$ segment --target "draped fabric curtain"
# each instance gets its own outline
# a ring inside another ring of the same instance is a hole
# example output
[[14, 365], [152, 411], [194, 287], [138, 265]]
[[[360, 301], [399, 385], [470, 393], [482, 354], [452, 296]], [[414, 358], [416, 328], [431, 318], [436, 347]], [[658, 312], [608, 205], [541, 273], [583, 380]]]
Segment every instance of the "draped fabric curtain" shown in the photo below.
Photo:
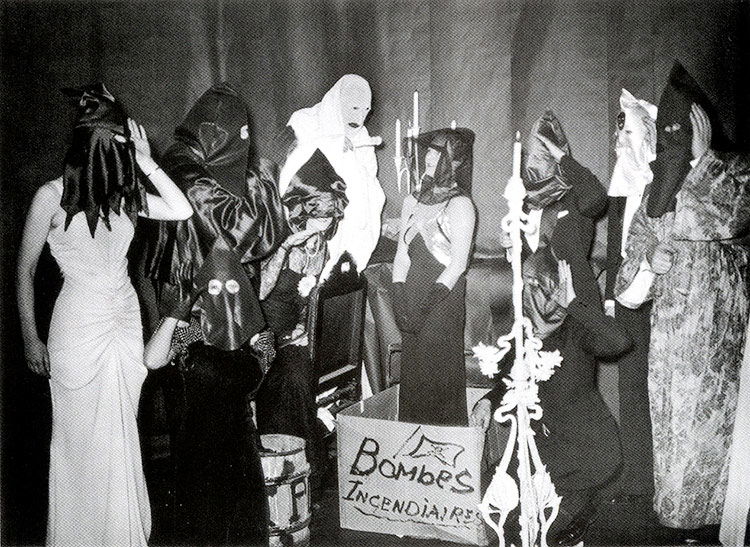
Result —
[[480, 212], [479, 247], [497, 247], [499, 219], [505, 208], [500, 194], [510, 173], [510, 149], [515, 130], [527, 133], [534, 119], [548, 106], [558, 114], [571, 141], [573, 154], [606, 183], [611, 161], [611, 137], [620, 86], [655, 103], [673, 59], [680, 59], [719, 105], [728, 133], [745, 141], [748, 111], [740, 99], [738, 77], [747, 66], [747, 6], [733, 1], [452, 0], [207, 0], [190, 2], [4, 3], [4, 173], [21, 176], [25, 191], [58, 174], [69, 129], [69, 111], [57, 88], [100, 78], [107, 83], [149, 131], [157, 152], [168, 146], [174, 128], [194, 100], [212, 83], [226, 79], [239, 87], [253, 110], [255, 142], [261, 155], [295, 109], [316, 103], [342, 73], [357, 72], [369, 80], [375, 96], [369, 131], [384, 136], [385, 146], [379, 150], [380, 177], [388, 198], [387, 215], [397, 216], [402, 200], [395, 183], [393, 132], [395, 118], [410, 119], [413, 90], [420, 91], [421, 127], [430, 130], [455, 122], [476, 131], [474, 197]]
[[[2, 125], [0, 213], [3, 309], [0, 313], [4, 380], [4, 448], [12, 436], [19, 455], [45, 449], [29, 442], [26, 424], [39, 414], [32, 396], [37, 388], [24, 372], [12, 279], [24, 216], [32, 195], [41, 184], [60, 175], [74, 112], [58, 88], [103, 80], [148, 132], [156, 155], [170, 144], [174, 129], [197, 97], [213, 83], [228, 79], [244, 94], [253, 114], [252, 132], [258, 154], [268, 154], [271, 140], [296, 109], [315, 104], [342, 74], [355, 72], [370, 80], [374, 101], [369, 133], [383, 135], [384, 145], [378, 152], [380, 179], [387, 195], [386, 216], [398, 216], [403, 198], [396, 186], [393, 139], [395, 119], [410, 120], [413, 91], [420, 91], [421, 128], [428, 130], [446, 126], [453, 121], [476, 132], [473, 191], [479, 214], [478, 249], [497, 250], [504, 206], [502, 191], [511, 171], [511, 144], [516, 131], [526, 134], [537, 115], [551, 107], [561, 120], [571, 143], [573, 155], [607, 184], [612, 161], [611, 138], [621, 87], [655, 103], [674, 59], [679, 59], [703, 86], [717, 106], [727, 133], [743, 148], [750, 142], [750, 108], [740, 75], [748, 72], [748, 4], [740, 0], [279, 0], [112, 1], [79, 2], [6, 0], [0, 7], [2, 70], [0, 85]], [[39, 508], [25, 512], [28, 523], [44, 516]], [[5, 526], [23, 527], [16, 518]], [[18, 482], [30, 478], [16, 472]]]

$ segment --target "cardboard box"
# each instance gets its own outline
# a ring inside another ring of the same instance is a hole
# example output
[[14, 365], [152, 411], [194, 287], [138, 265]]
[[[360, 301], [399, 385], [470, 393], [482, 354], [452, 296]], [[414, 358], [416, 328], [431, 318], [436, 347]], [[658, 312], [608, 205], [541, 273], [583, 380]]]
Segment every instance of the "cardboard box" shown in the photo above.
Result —
[[[394, 386], [338, 413], [337, 417], [340, 523], [342, 528], [422, 538], [430, 538], [482, 546], [488, 544], [484, 520], [477, 507], [481, 501], [480, 468], [485, 434], [480, 428], [432, 426], [398, 422], [398, 386]], [[487, 389], [467, 388], [469, 411]]]

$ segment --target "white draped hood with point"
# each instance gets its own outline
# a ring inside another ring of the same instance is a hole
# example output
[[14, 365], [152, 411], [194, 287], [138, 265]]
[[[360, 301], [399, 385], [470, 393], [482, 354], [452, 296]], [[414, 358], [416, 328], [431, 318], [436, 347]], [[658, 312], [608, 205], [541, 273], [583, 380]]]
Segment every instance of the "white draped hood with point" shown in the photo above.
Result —
[[628, 197], [642, 192], [646, 185], [654, 178], [649, 164], [655, 159], [656, 133], [655, 123], [657, 112], [657, 107], [647, 101], [636, 99], [627, 89], [622, 89], [620, 100], [621, 111], [618, 116], [617, 143], [616, 147], [617, 159], [613, 172], [608, 193], [612, 197]]
[[[279, 189], [282, 196], [287, 192], [294, 175], [319, 149], [346, 185], [347, 207], [335, 233], [328, 243], [329, 259], [322, 273], [324, 279], [345, 251], [349, 251], [360, 272], [366, 267], [379, 239], [381, 226], [381, 214], [385, 201], [385, 196], [377, 177], [377, 161], [373, 146], [360, 146], [370, 142], [370, 135], [363, 122], [370, 107], [371, 93], [368, 82], [362, 77], [350, 74], [342, 77], [324, 96], [321, 102], [314, 106], [296, 111], [290, 118], [288, 124], [295, 132], [296, 146], [288, 156], [280, 173]], [[354, 112], [361, 112], [361, 119], [351, 120], [352, 105], [356, 105]], [[353, 145], [353, 149], [347, 146], [346, 139]]]
[[622, 89], [620, 100], [621, 110], [617, 118], [616, 145], [617, 160], [614, 167], [608, 192], [609, 196], [626, 198], [623, 220], [621, 249], [624, 257], [628, 232], [634, 215], [641, 203], [646, 186], [651, 183], [653, 176], [649, 163], [655, 160], [657, 107], [647, 101], [636, 99], [627, 89]]

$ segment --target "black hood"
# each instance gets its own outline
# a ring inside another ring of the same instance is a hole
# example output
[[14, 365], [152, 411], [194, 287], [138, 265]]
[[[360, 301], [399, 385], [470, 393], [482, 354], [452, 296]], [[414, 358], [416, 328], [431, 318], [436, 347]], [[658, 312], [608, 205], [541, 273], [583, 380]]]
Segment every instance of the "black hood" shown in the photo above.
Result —
[[419, 202], [433, 204], [445, 201], [455, 195], [471, 195], [473, 163], [473, 145], [475, 138], [474, 132], [465, 128], [449, 129], [445, 128], [421, 134], [417, 140], [419, 146], [420, 164], [424, 167], [424, 160], [428, 150], [434, 148], [440, 155], [433, 177], [426, 176], [422, 178], [420, 191], [415, 191], [414, 195]]
[[718, 127], [711, 105], [706, 95], [694, 79], [679, 62], [675, 62], [659, 102], [656, 123], [657, 136], [656, 159], [650, 164], [653, 174], [653, 181], [650, 188], [647, 206], [647, 214], [651, 217], [659, 217], [670, 211], [675, 211], [676, 196], [691, 168], [690, 163], [692, 159], [692, 125], [690, 119], [691, 106], [694, 102], [705, 109], [711, 119], [712, 128]]
[[145, 191], [138, 179], [134, 146], [131, 140], [125, 110], [101, 82], [76, 88], [67, 88], [62, 91], [78, 100], [78, 110], [71, 145], [66, 154], [61, 205], [67, 214], [65, 225], [66, 230], [74, 215], [83, 211], [93, 238], [100, 218], [109, 230], [109, 211], [120, 214], [121, 206], [132, 219], [140, 210], [147, 211]]
[[251, 142], [249, 136], [249, 111], [244, 101], [236, 91], [226, 83], [214, 85], [201, 96], [175, 131], [176, 140], [190, 147], [209, 174], [223, 187], [236, 195], [243, 195], [246, 191], [246, 174], [250, 162]]

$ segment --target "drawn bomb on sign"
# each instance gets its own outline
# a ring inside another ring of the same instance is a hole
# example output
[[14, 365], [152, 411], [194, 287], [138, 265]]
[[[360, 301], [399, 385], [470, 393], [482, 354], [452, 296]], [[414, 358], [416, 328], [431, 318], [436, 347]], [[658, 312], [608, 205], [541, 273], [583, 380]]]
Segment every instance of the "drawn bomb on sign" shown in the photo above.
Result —
[[430, 439], [426, 436], [422, 435], [415, 449], [407, 455], [413, 458], [420, 458], [433, 456], [444, 465], [448, 465], [455, 468], [457, 459], [466, 449], [457, 444], [437, 441]]

